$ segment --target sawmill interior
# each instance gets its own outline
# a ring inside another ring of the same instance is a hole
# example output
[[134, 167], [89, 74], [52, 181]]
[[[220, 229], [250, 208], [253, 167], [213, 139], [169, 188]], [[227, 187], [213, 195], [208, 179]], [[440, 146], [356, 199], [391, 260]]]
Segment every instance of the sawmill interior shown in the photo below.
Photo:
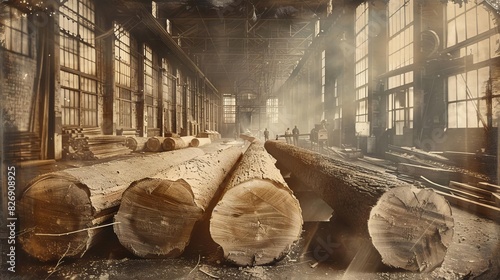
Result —
[[2, 187], [0, 231], [1, 279], [500, 279], [500, 153], [498, 140], [500, 117], [500, 0], [156, 0], [9, 0], [0, 2], [1, 176]]

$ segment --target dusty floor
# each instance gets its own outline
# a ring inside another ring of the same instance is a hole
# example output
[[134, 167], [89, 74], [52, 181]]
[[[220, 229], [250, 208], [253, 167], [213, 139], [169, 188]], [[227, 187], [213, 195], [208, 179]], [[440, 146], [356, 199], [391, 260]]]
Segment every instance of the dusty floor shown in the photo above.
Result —
[[[88, 251], [83, 258], [74, 260], [65, 259], [60, 263], [41, 263], [31, 258], [18, 249], [17, 272], [12, 274], [3, 269], [0, 275], [0, 279], [274, 279], [458, 279], [500, 279], [500, 224], [454, 208], [453, 215], [455, 222], [455, 230], [453, 240], [442, 266], [430, 273], [421, 274], [392, 269], [381, 264], [375, 254], [361, 245], [352, 246], [349, 233], [334, 221], [326, 222], [308, 222], [304, 224], [302, 237], [287, 257], [272, 266], [239, 268], [225, 262], [220, 248], [208, 236], [208, 227], [206, 222], [197, 225], [191, 243], [181, 257], [176, 259], [139, 259], [130, 254], [120, 245], [111, 228], [107, 228], [107, 237], [105, 241]], [[39, 172], [44, 172], [65, 167], [47, 166], [36, 170], [24, 170], [23, 178], [27, 179]], [[66, 162], [65, 165], [79, 165], [79, 162]], [[361, 247], [356, 252], [353, 247]]]

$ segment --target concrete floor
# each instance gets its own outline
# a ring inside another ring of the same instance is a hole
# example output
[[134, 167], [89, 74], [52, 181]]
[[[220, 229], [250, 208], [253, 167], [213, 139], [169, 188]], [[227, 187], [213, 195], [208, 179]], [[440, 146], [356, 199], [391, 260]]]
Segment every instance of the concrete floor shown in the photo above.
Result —
[[[500, 224], [454, 208], [453, 215], [455, 222], [454, 237], [442, 266], [430, 273], [415, 273], [389, 268], [381, 264], [375, 254], [361, 245], [357, 251], [349, 244], [351, 235], [334, 221], [326, 222], [308, 222], [304, 224], [302, 237], [294, 247], [291, 253], [281, 261], [271, 266], [239, 268], [225, 262], [220, 247], [211, 240], [208, 234], [208, 222], [199, 223], [195, 229], [191, 243], [181, 257], [174, 259], [140, 259], [135, 257], [120, 245], [111, 228], [107, 228], [107, 236], [105, 241], [91, 249], [80, 259], [65, 259], [60, 263], [42, 263], [32, 259], [17, 248], [17, 273], [11, 273], [2, 268], [0, 279], [164, 279], [376, 279], [500, 279]], [[49, 166], [21, 171], [23, 180], [27, 180], [38, 173], [83, 164], [78, 162], [61, 162], [54, 166]], [[6, 244], [6, 240], [1, 240], [2, 244]], [[301, 187], [289, 185], [293, 188]]]

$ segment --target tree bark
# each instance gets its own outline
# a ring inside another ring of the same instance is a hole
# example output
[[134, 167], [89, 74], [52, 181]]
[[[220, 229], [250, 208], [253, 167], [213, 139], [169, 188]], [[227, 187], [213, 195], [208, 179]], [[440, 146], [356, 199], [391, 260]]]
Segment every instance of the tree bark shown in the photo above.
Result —
[[194, 137], [192, 136], [185, 136], [181, 137], [166, 137], [162, 144], [163, 146], [163, 150], [168, 151], [180, 149], [187, 148]]
[[348, 226], [362, 237], [371, 238], [371, 242], [382, 258], [382, 262], [387, 265], [413, 271], [431, 271], [443, 262], [446, 251], [452, 240], [454, 224], [449, 203], [441, 196], [429, 189], [420, 189], [399, 181], [385, 174], [331, 158], [305, 149], [275, 141], [266, 141], [265, 147], [269, 153], [288, 169], [302, 182], [320, 194], [323, 198], [334, 210], [334, 216]]
[[190, 144], [193, 147], [199, 147], [201, 146], [210, 144], [211, 142], [210, 138], [193, 138]]
[[245, 153], [241, 161], [231, 176], [222, 198], [214, 208], [210, 222], [210, 232], [212, 239], [222, 247], [226, 258], [239, 266], [268, 264], [281, 259], [290, 251], [293, 244], [299, 239], [303, 222], [299, 203], [285, 182], [279, 171], [274, 165], [274, 161], [265, 150], [262, 145], [252, 144]]
[[93, 228], [111, 219], [118, 209], [123, 191], [134, 181], [157, 174], [161, 171], [193, 158], [204, 154], [203, 150], [193, 148], [176, 151], [93, 165], [45, 174], [37, 177], [29, 183], [20, 200], [19, 218], [21, 234], [18, 239], [24, 250], [30, 255], [42, 261], [58, 260], [64, 257], [80, 257], [91, 247], [98, 238], [98, 233], [102, 230]]
[[137, 256], [149, 258], [175, 257], [181, 254], [188, 244], [195, 223], [203, 218], [204, 213], [226, 176], [241, 156], [242, 150], [237, 147], [231, 147], [212, 154], [208, 154], [196, 158], [151, 177], [135, 182], [124, 192], [121, 205], [115, 218], [114, 230], [122, 245]]

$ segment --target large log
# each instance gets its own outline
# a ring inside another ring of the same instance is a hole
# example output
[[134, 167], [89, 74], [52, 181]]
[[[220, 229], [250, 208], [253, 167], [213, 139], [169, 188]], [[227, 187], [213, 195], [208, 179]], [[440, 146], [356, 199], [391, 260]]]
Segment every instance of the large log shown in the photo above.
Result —
[[182, 164], [148, 178], [132, 183], [128, 189], [124, 192], [121, 205], [115, 218], [114, 230], [121, 244], [134, 254], [140, 257], [152, 258], [173, 257], [180, 255], [188, 244], [195, 222], [201, 220], [209, 204], [225, 178], [242, 154], [242, 150], [238, 147], [231, 147], [217, 152], [198, 157]]
[[190, 143], [194, 138], [194, 136], [184, 136], [182, 137], [166, 137], [162, 144], [165, 151], [169, 151], [173, 150], [186, 148], [189, 147]]
[[380, 172], [368, 169], [322, 155], [305, 149], [275, 141], [266, 141], [265, 146], [269, 153], [296, 176], [299, 180], [317, 192], [334, 209], [334, 217], [349, 227], [359, 236], [366, 239], [371, 238], [372, 245], [378, 252], [386, 265], [401, 268], [412, 271], [429, 271], [442, 264], [447, 248], [452, 240], [454, 224], [450, 206], [444, 198], [429, 189], [418, 189]]
[[157, 174], [161, 171], [193, 158], [204, 154], [203, 150], [193, 148], [163, 153], [71, 169], [45, 174], [37, 177], [29, 183], [20, 200], [20, 209], [19, 213], [20, 229], [23, 234], [19, 236], [19, 241], [26, 252], [30, 255], [42, 261], [57, 260], [63, 257], [80, 257], [90, 248], [97, 239], [100, 229], [94, 229], [112, 218], [117, 211], [123, 191], [134, 181]]
[[212, 239], [222, 247], [225, 257], [230, 261], [240, 266], [268, 264], [281, 259], [288, 253], [295, 241], [299, 239], [303, 222], [299, 203], [287, 185], [280, 173], [274, 165], [274, 161], [261, 145], [252, 144], [245, 153], [242, 159], [231, 176], [221, 199], [214, 208], [210, 222], [210, 232]]
[[155, 152], [159, 152], [163, 151], [163, 142], [165, 139], [165, 137], [154, 136], [149, 138], [146, 144], [148, 151]]
[[131, 150], [135, 152], [138, 152], [146, 150], [146, 144], [148, 140], [148, 138], [146, 137], [141, 137], [129, 136], [131, 137], [127, 137], [125, 141], [125, 146], [126, 146]]
[[190, 143], [190, 146], [194, 147], [198, 147], [210, 144], [211, 142], [210, 138], [193, 138]]

